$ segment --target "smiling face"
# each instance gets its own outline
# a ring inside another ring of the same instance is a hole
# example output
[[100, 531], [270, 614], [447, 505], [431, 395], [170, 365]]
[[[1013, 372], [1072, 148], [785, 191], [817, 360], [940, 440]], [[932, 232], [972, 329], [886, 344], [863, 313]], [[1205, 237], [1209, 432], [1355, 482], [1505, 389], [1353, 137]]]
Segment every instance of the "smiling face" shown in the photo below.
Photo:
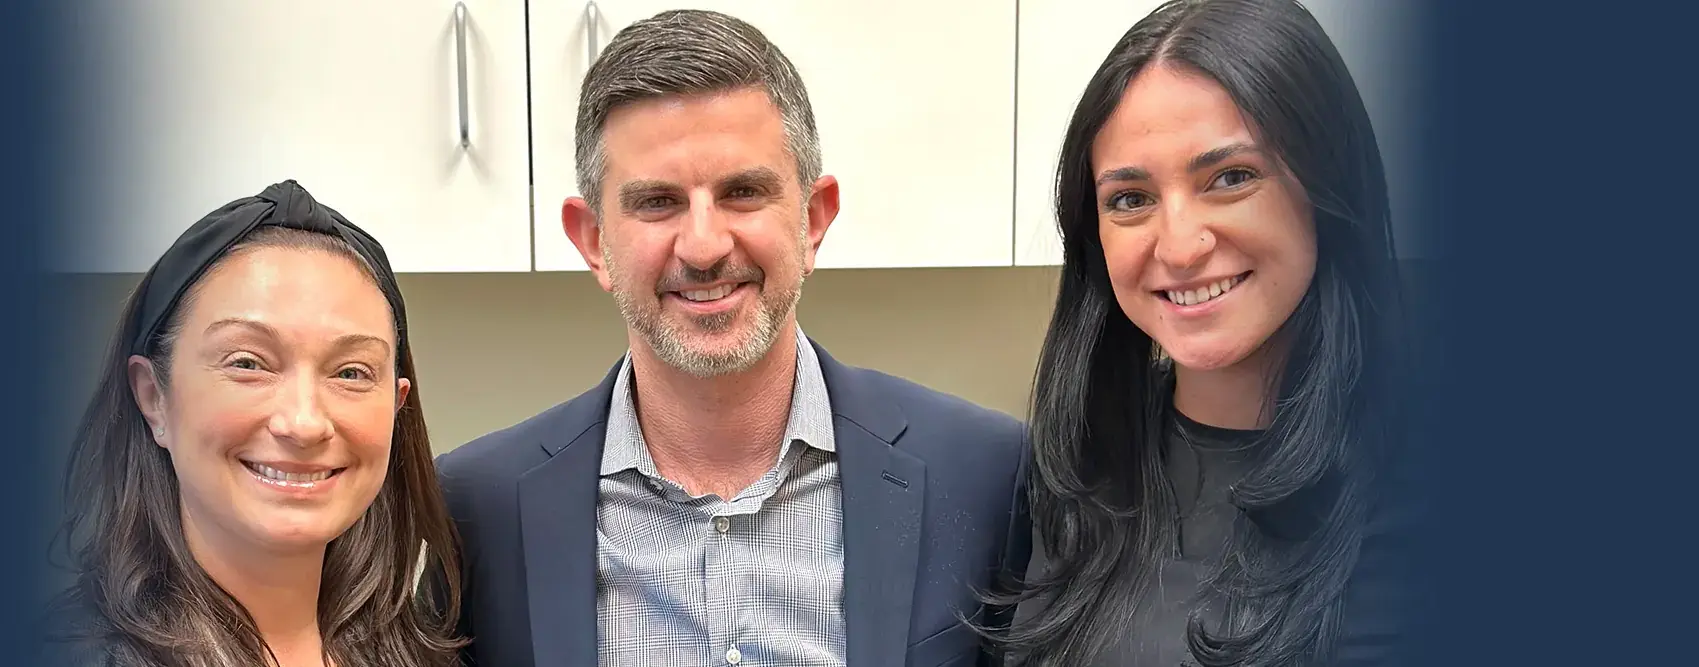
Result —
[[184, 303], [167, 381], [162, 389], [148, 360], [132, 357], [131, 375], [137, 401], [160, 445], [167, 449], [180, 487], [184, 526], [191, 543], [283, 553], [320, 549], [351, 527], [365, 512], [385, 483], [397, 410], [410, 386], [395, 375], [396, 336], [387, 302], [371, 278], [351, 260], [325, 251], [261, 247], [234, 253], [204, 277]]
[[748, 88], [721, 93], [658, 98], [631, 103], [611, 112], [604, 129], [606, 165], [599, 225], [580, 198], [567, 201], [563, 214], [567, 232], [618, 305], [631, 330], [667, 365], [703, 378], [745, 370], [758, 362], [793, 323], [794, 311], [805, 276], [813, 269], [815, 253], [837, 208], [835, 179], [823, 177], [805, 189], [798, 182], [779, 111], [762, 89]]
[[1295, 310], [1313, 279], [1317, 252], [1312, 214], [1303, 193], [1276, 157], [1263, 150], [1229, 94], [1211, 79], [1157, 63], [1135, 77], [1092, 146], [1100, 234], [1112, 287], [1119, 305], [1134, 324], [1153, 338], [1182, 369], [1210, 371], [1233, 367], [1258, 355]]

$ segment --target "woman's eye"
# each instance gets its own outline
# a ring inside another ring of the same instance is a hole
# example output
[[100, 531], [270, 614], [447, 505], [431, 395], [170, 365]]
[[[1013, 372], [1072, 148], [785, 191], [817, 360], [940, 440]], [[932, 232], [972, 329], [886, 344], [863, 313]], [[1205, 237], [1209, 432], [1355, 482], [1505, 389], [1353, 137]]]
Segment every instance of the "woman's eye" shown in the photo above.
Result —
[[370, 379], [370, 374], [363, 369], [355, 367], [349, 367], [341, 370], [337, 376], [340, 379], [350, 381], [364, 381]]
[[230, 361], [230, 366], [242, 370], [260, 370], [260, 366], [257, 360], [250, 357], [240, 357]]
[[1211, 188], [1228, 188], [1237, 187], [1256, 179], [1256, 174], [1250, 170], [1244, 169], [1231, 169], [1218, 175], [1211, 184]]
[[1151, 198], [1143, 192], [1128, 191], [1120, 192], [1110, 196], [1106, 202], [1108, 209], [1121, 211], [1132, 210], [1151, 204]]

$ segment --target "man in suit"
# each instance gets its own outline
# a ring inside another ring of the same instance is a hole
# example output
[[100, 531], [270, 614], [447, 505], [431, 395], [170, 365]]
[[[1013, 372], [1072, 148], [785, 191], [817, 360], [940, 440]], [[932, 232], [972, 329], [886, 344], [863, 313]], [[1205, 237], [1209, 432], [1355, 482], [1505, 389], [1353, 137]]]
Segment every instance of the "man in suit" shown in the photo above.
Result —
[[836, 178], [821, 175], [820, 150], [806, 91], [791, 63], [758, 31], [740, 20], [712, 12], [672, 11], [637, 23], [616, 35], [584, 80], [577, 124], [579, 190], [562, 208], [563, 227], [628, 324], [629, 350], [596, 388], [522, 423], [475, 440], [442, 457], [439, 469], [462, 537], [469, 572], [463, 610], [474, 663], [493, 667], [608, 665], [965, 666], [985, 660], [977, 635], [961, 619], [997, 626], [1006, 612], [982, 608], [976, 599], [1005, 573], [1025, 571], [1030, 538], [1024, 507], [1025, 450], [1022, 426], [1014, 419], [879, 372], [844, 366], [800, 331], [794, 306], [839, 203]]

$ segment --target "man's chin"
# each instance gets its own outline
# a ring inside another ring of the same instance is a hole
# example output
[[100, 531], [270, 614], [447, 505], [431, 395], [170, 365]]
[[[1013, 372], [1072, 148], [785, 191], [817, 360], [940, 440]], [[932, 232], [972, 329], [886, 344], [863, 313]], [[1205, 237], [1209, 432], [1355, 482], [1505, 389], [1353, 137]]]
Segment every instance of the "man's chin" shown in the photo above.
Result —
[[698, 328], [674, 329], [665, 333], [655, 347], [658, 354], [669, 365], [687, 373], [701, 377], [711, 377], [741, 372], [749, 369], [769, 352], [772, 341], [763, 341], [753, 326], [741, 326], [722, 330], [705, 330]]
[[683, 316], [671, 318], [663, 334], [692, 350], [700, 350], [704, 353], [734, 349], [755, 338], [755, 327], [741, 318], [734, 319], [718, 317]]
[[679, 371], [701, 378], [710, 378], [740, 373], [749, 370], [764, 356], [752, 349], [717, 349], [688, 348], [680, 346], [666, 346], [658, 350], [660, 356], [667, 365]]

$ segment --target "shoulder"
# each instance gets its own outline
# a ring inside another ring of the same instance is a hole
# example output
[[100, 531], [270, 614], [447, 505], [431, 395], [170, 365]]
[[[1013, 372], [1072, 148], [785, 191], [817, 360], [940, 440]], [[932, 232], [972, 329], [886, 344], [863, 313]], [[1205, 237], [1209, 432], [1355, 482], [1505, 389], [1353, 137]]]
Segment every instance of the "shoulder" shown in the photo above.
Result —
[[598, 387], [516, 424], [478, 437], [436, 458], [437, 473], [445, 487], [460, 487], [467, 484], [515, 479], [548, 458], [551, 447], [558, 449], [606, 419], [606, 409], [596, 410], [593, 404], [606, 402], [606, 396], [598, 396]]
[[39, 664], [67, 667], [110, 667], [116, 663], [112, 649], [114, 645], [105, 639], [97, 637], [63, 638], [48, 638], [40, 653]]
[[934, 389], [911, 380], [868, 368], [846, 367], [847, 376], [894, 401], [913, 425], [930, 426], [940, 425], [968, 429], [978, 433], [1019, 439], [1024, 431], [1023, 422], [1009, 414], [979, 405], [961, 397]]
[[1427, 518], [1422, 500], [1412, 497], [1393, 480], [1383, 480], [1384, 486], [1365, 521], [1356, 564], [1344, 593], [1341, 632], [1336, 660], [1343, 666], [1370, 665], [1378, 667], [1403, 664], [1397, 657], [1406, 654], [1414, 641], [1411, 612], [1422, 607], [1427, 592], [1417, 581], [1414, 556], [1423, 523]]
[[976, 404], [966, 399], [931, 388], [910, 380], [879, 371], [856, 367], [844, 367], [842, 379], [859, 384], [863, 395], [880, 396], [889, 401], [900, 411], [906, 422], [905, 431], [896, 443], [899, 448], [935, 458], [970, 454], [981, 461], [988, 457], [1016, 463], [1026, 455], [1025, 426], [1020, 420], [1006, 413]]
[[37, 664], [62, 665], [69, 667], [105, 667], [113, 663], [112, 655], [115, 644], [101, 615], [73, 591], [62, 595], [49, 606], [41, 621], [39, 636], [41, 643]]

